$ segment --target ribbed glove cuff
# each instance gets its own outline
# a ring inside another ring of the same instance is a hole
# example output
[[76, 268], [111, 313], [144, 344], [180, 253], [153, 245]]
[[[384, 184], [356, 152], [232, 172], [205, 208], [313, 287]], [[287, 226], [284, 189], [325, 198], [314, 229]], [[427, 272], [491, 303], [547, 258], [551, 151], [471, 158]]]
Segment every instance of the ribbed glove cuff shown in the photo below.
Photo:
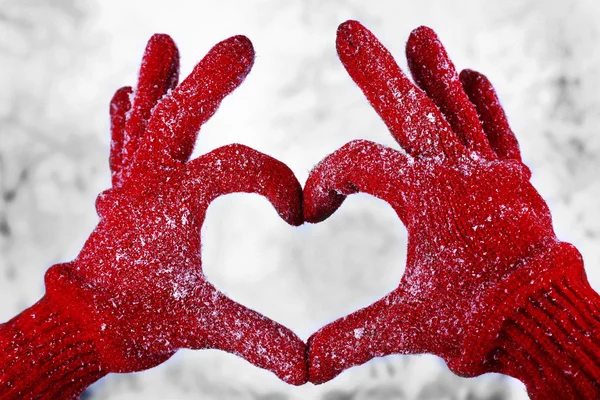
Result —
[[524, 382], [532, 398], [600, 398], [600, 296], [589, 286], [580, 254], [572, 245], [565, 243], [556, 243], [545, 250], [522, 262], [522, 267], [479, 299], [478, 312], [470, 316], [469, 325], [477, 327], [465, 335], [459, 356], [447, 359], [450, 368], [459, 375], [474, 376], [489, 372], [496, 372], [512, 376]]
[[0, 373], [0, 399], [65, 398], [76, 398], [91, 384], [107, 374], [102, 368], [93, 341], [77, 322], [69, 318], [49, 296], [44, 296], [40, 301], [0, 327], [0, 364], [6, 367]]
[[569, 271], [557, 279], [553, 279], [545, 288], [529, 295], [526, 299], [505, 322], [496, 341], [494, 350], [491, 354], [491, 370], [515, 377], [525, 383], [532, 398], [547, 399], [591, 399], [600, 397], [600, 296], [590, 287], [583, 271], [581, 269]]

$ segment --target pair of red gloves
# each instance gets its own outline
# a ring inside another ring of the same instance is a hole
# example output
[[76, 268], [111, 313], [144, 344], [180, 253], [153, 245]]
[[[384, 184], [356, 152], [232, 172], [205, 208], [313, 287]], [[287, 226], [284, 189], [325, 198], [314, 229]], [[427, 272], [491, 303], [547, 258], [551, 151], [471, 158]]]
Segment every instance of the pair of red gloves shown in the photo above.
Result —
[[[294, 385], [326, 382], [347, 368], [387, 354], [433, 353], [445, 359], [452, 370], [465, 377], [495, 371], [521, 379], [535, 399], [600, 397], [600, 299], [587, 282], [581, 257], [573, 246], [559, 241], [553, 232], [548, 207], [529, 182], [530, 172], [520, 159], [518, 144], [490, 83], [483, 75], [467, 70], [458, 74], [432, 29], [420, 27], [411, 34], [406, 48], [409, 65], [418, 88], [405, 76], [385, 48], [358, 22], [350, 21], [339, 26], [337, 42], [338, 54], [346, 68], [405, 151], [400, 151], [362, 140], [352, 141], [317, 164], [303, 189], [287, 165], [243, 145], [224, 146], [189, 162], [199, 127], [215, 112], [222, 99], [241, 83], [253, 65], [254, 53], [250, 40], [240, 35], [217, 44], [182, 83], [178, 82], [178, 50], [168, 35], [154, 35], [147, 46], [135, 91], [128, 87], [118, 90], [110, 105], [112, 141], [110, 162], [114, 186], [99, 196], [96, 205], [101, 220], [75, 261], [53, 267], [46, 273], [46, 294], [40, 301], [0, 327], [0, 398], [77, 397], [85, 388], [108, 373], [138, 371], [163, 363], [180, 348], [214, 348], [232, 352]], [[305, 344], [292, 331], [227, 298], [206, 281], [201, 268], [201, 229], [207, 207], [214, 198], [234, 191], [264, 194], [284, 220], [293, 225], [324, 220], [341, 205], [346, 195], [361, 191], [388, 201], [409, 230], [407, 269], [397, 289], [372, 305], [322, 328]]]

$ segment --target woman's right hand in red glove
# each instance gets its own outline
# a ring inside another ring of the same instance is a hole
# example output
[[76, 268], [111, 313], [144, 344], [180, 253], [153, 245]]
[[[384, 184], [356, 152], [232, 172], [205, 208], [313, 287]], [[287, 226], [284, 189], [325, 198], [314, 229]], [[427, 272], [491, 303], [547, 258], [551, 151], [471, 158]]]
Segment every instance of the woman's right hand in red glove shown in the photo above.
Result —
[[538, 398], [589, 398], [600, 395], [599, 297], [587, 284], [580, 254], [573, 246], [556, 239], [548, 206], [529, 182], [530, 171], [521, 161], [518, 145], [491, 85], [482, 75], [467, 71], [459, 76], [434, 32], [421, 26], [412, 33], [405, 49], [412, 74], [420, 89], [411, 83], [376, 37], [358, 22], [349, 20], [338, 28], [337, 51], [344, 66], [405, 151], [397, 150], [364, 140], [352, 141], [321, 161], [311, 173], [305, 186], [304, 209], [306, 221], [319, 222], [333, 214], [349, 193], [366, 192], [389, 202], [405, 225], [409, 236], [406, 270], [398, 288], [370, 306], [325, 326], [309, 339], [309, 380], [317, 384], [330, 380], [345, 369], [388, 354], [434, 353], [444, 358], [455, 372], [468, 377], [486, 372], [504, 372], [525, 381], [531, 394]]
[[257, 193], [266, 197], [284, 220], [293, 225], [302, 224], [302, 188], [292, 172], [284, 163], [243, 145], [228, 145], [189, 161], [199, 128], [216, 110], [222, 100], [242, 82], [253, 64], [254, 52], [251, 42], [244, 36], [232, 37], [216, 45], [181, 84], [177, 86], [179, 59], [177, 48], [167, 35], [155, 35], [149, 42], [143, 59], [137, 89], [123, 88], [116, 93], [111, 104], [112, 140], [110, 161], [114, 187], [99, 195], [96, 206], [101, 220], [74, 261], [50, 268], [46, 275], [46, 294], [38, 303], [0, 327], [0, 398], [75, 397], [87, 386], [107, 373], [138, 371], [160, 364], [180, 348], [225, 350], [239, 355], [255, 365], [269, 370], [288, 383], [298, 385], [306, 382], [305, 344], [289, 329], [231, 300], [212, 286], [201, 271], [201, 229], [208, 205], [218, 196], [233, 192]]

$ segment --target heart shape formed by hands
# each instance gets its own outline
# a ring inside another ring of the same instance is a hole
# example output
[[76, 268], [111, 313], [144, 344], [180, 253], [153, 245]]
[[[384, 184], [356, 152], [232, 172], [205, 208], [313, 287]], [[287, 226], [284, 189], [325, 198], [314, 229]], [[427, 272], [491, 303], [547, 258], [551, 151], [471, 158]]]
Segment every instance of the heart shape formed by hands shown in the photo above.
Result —
[[[553, 231], [550, 212], [545, 202], [529, 182], [531, 172], [521, 161], [519, 148], [492, 86], [483, 75], [467, 70], [458, 74], [435, 33], [423, 26], [413, 31], [405, 48], [409, 66], [417, 88], [403, 73], [387, 50], [370, 31], [356, 21], [348, 21], [338, 28], [337, 47], [340, 60], [405, 152], [364, 140], [350, 142], [320, 162], [311, 172], [304, 188], [304, 214], [307, 221], [317, 223], [329, 217], [342, 203], [347, 195], [359, 192], [369, 193], [389, 203], [408, 230], [407, 267], [398, 287], [379, 301], [320, 329], [308, 341], [309, 380], [314, 383], [326, 382], [348, 368], [365, 362], [374, 357], [395, 354], [433, 353], [445, 359], [454, 371], [464, 376], [472, 376], [487, 372], [507, 372], [528, 375], [505, 366], [515, 362], [507, 348], [517, 342], [512, 335], [526, 336], [532, 325], [528, 314], [518, 314], [520, 307], [531, 307], [533, 315], [544, 315], [546, 297], [537, 293], [553, 279], [565, 279], [587, 296], [592, 296], [586, 287], [581, 257], [573, 246], [559, 241]], [[525, 292], [542, 298], [527, 305]], [[512, 317], [518, 329], [504, 327], [503, 322]], [[501, 341], [496, 340], [501, 329], [506, 329]], [[578, 335], [585, 343], [590, 342], [581, 331]]]

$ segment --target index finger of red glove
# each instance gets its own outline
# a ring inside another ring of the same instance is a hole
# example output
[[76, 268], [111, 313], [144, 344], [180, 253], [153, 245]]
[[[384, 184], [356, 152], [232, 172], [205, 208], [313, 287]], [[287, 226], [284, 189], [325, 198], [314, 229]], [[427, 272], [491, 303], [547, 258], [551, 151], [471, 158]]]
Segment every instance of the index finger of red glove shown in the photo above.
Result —
[[201, 311], [190, 322], [191, 326], [189, 331], [184, 332], [186, 347], [218, 349], [238, 355], [254, 365], [270, 371], [287, 383], [294, 385], [301, 385], [307, 382], [308, 378], [306, 359], [306, 344], [289, 329], [266, 317], [230, 299], [207, 283], [200, 300], [201, 304], [194, 308]]
[[427, 344], [427, 333], [423, 331], [422, 315], [415, 306], [403, 302], [402, 290], [398, 289], [380, 300], [369, 306], [331, 323], [322, 328], [309, 338], [308, 347], [309, 381], [315, 384], [321, 384], [334, 378], [346, 369], [362, 364], [376, 357], [381, 357], [392, 354], [415, 354], [428, 351]]
[[470, 100], [474, 104], [490, 144], [500, 159], [510, 159], [521, 161], [521, 156], [518, 141], [509, 124], [507, 118], [493, 86], [486, 76], [476, 71], [466, 69], [460, 72], [460, 78], [463, 87]]
[[188, 163], [189, 177], [204, 195], [204, 204], [202, 205], [205, 209], [216, 197], [230, 193], [238, 192], [255, 193], [266, 197], [275, 208], [280, 216], [289, 224], [297, 226], [303, 224], [302, 201], [302, 188], [293, 172], [287, 165], [276, 159], [246, 146], [239, 144], [231, 144], [214, 150]]
[[409, 67], [416, 83], [423, 89], [439, 108], [451, 126], [453, 130], [468, 148], [487, 158], [495, 158], [495, 154], [492, 150], [482, 128], [476, 111], [463, 89], [454, 66], [442, 44], [433, 30], [425, 26], [421, 26], [412, 32], [406, 45], [406, 53]]
[[179, 52], [172, 38], [165, 34], [155, 34], [150, 39], [146, 47], [139, 73], [137, 85], [134, 91], [134, 97], [131, 109], [126, 122], [125, 131], [125, 140], [123, 148], [123, 162], [126, 167], [131, 163], [139, 145], [140, 141], [145, 134], [146, 127], [152, 111], [160, 99], [171, 89], [177, 85], [179, 73]]
[[336, 46], [339, 57], [351, 77], [361, 89], [373, 107], [383, 120], [398, 143], [412, 156], [434, 156], [455, 154], [458, 150], [459, 142], [440, 112], [432, 101], [406, 77], [389, 52], [369, 30], [356, 21], [347, 21], [338, 27]]
[[225, 97], [241, 84], [249, 72], [254, 62], [254, 50], [252, 44], [246, 36], [234, 36], [223, 41], [214, 46], [196, 66], [191, 74], [169, 95], [165, 97], [155, 109], [148, 124], [147, 131], [140, 149], [140, 158], [145, 159], [166, 157], [181, 162], [187, 161], [192, 154], [198, 131], [202, 125], [214, 114]]
[[415, 161], [411, 158], [394, 149], [372, 142], [364, 140], [356, 140], [348, 143], [325, 158], [311, 171], [304, 188], [304, 217], [307, 222], [317, 223], [324, 220], [333, 214], [341, 205], [347, 195], [359, 192], [369, 193], [388, 202], [395, 210], [405, 223], [407, 215], [405, 208], [404, 199], [410, 189], [410, 183], [406, 178], [410, 169]]

